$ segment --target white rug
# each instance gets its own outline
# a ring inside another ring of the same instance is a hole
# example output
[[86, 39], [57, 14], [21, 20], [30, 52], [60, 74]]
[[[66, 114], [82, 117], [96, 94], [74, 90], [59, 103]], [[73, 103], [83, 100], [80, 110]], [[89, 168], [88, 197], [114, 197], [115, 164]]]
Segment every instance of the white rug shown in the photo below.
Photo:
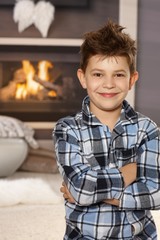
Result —
[[10, 207], [6, 207], [0, 208], [0, 240], [62, 240], [64, 233], [65, 229], [64, 208], [63, 203], [61, 204], [51, 205], [17, 205]]
[[16, 172], [13, 176], [6, 178], [1, 178], [0, 181], [0, 207], [7, 206], [11, 206], [19, 204], [58, 204], [62, 202], [63, 202], [63, 200], [59, 190], [62, 180], [61, 181], [61, 176], [58, 174], [46, 174], [34, 173], [20, 172]]
[[[64, 208], [63, 200], [59, 189], [61, 185], [62, 180], [60, 174], [42, 174], [34, 173], [16, 172], [12, 177], [4, 179], [0, 179], [0, 240], [42, 240], [62, 240], [64, 233], [65, 229]], [[152, 211], [157, 226], [158, 234], [158, 240], [160, 240], [160, 211]]]

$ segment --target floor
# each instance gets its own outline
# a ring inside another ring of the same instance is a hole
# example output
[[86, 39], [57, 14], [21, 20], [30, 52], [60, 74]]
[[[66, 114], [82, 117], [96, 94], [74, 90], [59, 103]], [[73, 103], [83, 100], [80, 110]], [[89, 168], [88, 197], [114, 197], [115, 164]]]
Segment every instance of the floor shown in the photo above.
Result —
[[[0, 210], [0, 240], [58, 240], [62, 240], [65, 229], [64, 208], [63, 201], [59, 202], [54, 201], [54, 203], [46, 204], [45, 200], [41, 205], [37, 201], [35, 198], [31, 200], [35, 203], [30, 201], [24, 204], [17, 204], [13, 206], [8, 205], [4, 206], [1, 205]], [[52, 183], [54, 186], [54, 190], [60, 197], [59, 187], [61, 184], [61, 178], [59, 174], [55, 174], [53, 180], [53, 175], [45, 175], [41, 174], [40, 176], [46, 181], [53, 190]], [[158, 240], [160, 240], [160, 211], [152, 211], [157, 226], [158, 234]], [[37, 185], [37, 175], [32, 176], [31, 180], [32, 178], [33, 185]], [[8, 190], [10, 195], [6, 195], [7, 193], [7, 189], [5, 186], [5, 195], [7, 199], [11, 196], [11, 186]], [[49, 194], [49, 190], [47, 187], [45, 194], [48, 193], [47, 198], [50, 203], [51, 199]], [[2, 204], [3, 195], [1, 191], [0, 203]], [[21, 176], [19, 173], [18, 177], [19, 181]], [[42, 193], [42, 186], [41, 184], [40, 192]], [[35, 195], [29, 191], [29, 195]], [[15, 194], [16, 191], [14, 191], [14, 196], [19, 194]], [[29, 200], [32, 196], [28, 196]], [[37, 196], [40, 193], [36, 193]]]
[[[17, 205], [13, 207], [8, 208], [0, 208], [0, 240], [39, 240], [62, 240], [65, 229], [64, 212], [63, 204], [59, 204], [55, 205], [50, 205], [52, 206], [46, 205]], [[153, 213], [155, 218], [158, 230], [158, 236], [159, 234], [158, 240], [160, 240], [160, 212], [157, 211]]]

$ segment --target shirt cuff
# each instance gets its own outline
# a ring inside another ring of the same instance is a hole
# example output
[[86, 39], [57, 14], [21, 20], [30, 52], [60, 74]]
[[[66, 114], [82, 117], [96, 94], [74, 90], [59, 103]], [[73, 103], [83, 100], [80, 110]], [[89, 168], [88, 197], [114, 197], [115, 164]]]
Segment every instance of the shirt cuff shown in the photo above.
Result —
[[112, 183], [112, 198], [117, 199], [119, 200], [121, 197], [124, 190], [124, 182], [123, 177], [120, 171], [118, 170], [120, 169], [115, 169], [115, 173], [117, 177], [115, 178], [113, 178], [111, 179]]

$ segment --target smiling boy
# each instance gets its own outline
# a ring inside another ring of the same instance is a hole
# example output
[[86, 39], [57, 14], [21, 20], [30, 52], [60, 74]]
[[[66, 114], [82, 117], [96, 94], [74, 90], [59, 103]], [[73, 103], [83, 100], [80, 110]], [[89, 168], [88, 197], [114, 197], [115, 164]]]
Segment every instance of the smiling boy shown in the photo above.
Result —
[[112, 130], [120, 115], [123, 100], [124, 100], [129, 90], [138, 78], [138, 74], [139, 73], [135, 72], [131, 74], [127, 60], [127, 58], [123, 56], [115, 56], [105, 57], [102, 55], [97, 54], [97, 55], [90, 57], [85, 73], [80, 68], [77, 73], [82, 87], [86, 89], [90, 99], [90, 110], [103, 124], [107, 125]]
[[63, 239], [72, 240], [76, 240], [81, 239], [85, 240], [116, 239], [122, 240], [127, 239], [157, 239], [156, 228], [150, 210], [160, 208], [160, 136], [159, 131], [155, 123], [147, 117], [135, 111], [124, 98], [137, 80], [138, 76], [135, 65], [135, 60], [136, 52], [135, 41], [131, 39], [129, 35], [124, 32], [124, 28], [110, 20], [104, 27], [96, 31], [90, 32], [84, 35], [84, 41], [81, 47], [81, 62], [77, 74], [82, 87], [87, 90], [87, 95], [84, 100], [82, 106], [82, 111], [73, 116], [69, 116], [59, 120], [53, 132], [53, 136], [57, 157], [58, 166], [64, 180], [63, 186], [60, 191], [64, 192], [66, 216], [66, 231]]

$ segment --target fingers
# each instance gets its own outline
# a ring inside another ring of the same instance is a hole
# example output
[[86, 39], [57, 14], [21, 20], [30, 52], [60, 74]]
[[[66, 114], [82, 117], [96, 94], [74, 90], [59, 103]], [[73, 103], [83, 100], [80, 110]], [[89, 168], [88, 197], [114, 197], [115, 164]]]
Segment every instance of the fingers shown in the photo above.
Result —
[[66, 189], [63, 185], [62, 187], [61, 185], [60, 192], [65, 193], [66, 191]]
[[102, 202], [104, 202], [111, 205], [119, 206], [119, 200], [117, 199], [107, 199]]
[[69, 197], [65, 192], [63, 195], [63, 198], [67, 200], [68, 198], [69, 200]]
[[62, 186], [66, 186], [65, 182], [63, 180], [62, 185]]
[[67, 187], [65, 183], [64, 182], [63, 180], [62, 185], [60, 188], [60, 192], [64, 193], [65, 194], [67, 190]]
[[[67, 187], [63, 186], [62, 187], [61, 185], [60, 192], [63, 193], [63, 197], [64, 199], [68, 199], [69, 197], [67, 193]], [[61, 184], [63, 185], [63, 183]]]
[[65, 183], [63, 181], [62, 183], [62, 187], [61, 185], [60, 192], [64, 193], [63, 194], [63, 198], [69, 202], [71, 203], [75, 203], [75, 201], [68, 189]]

